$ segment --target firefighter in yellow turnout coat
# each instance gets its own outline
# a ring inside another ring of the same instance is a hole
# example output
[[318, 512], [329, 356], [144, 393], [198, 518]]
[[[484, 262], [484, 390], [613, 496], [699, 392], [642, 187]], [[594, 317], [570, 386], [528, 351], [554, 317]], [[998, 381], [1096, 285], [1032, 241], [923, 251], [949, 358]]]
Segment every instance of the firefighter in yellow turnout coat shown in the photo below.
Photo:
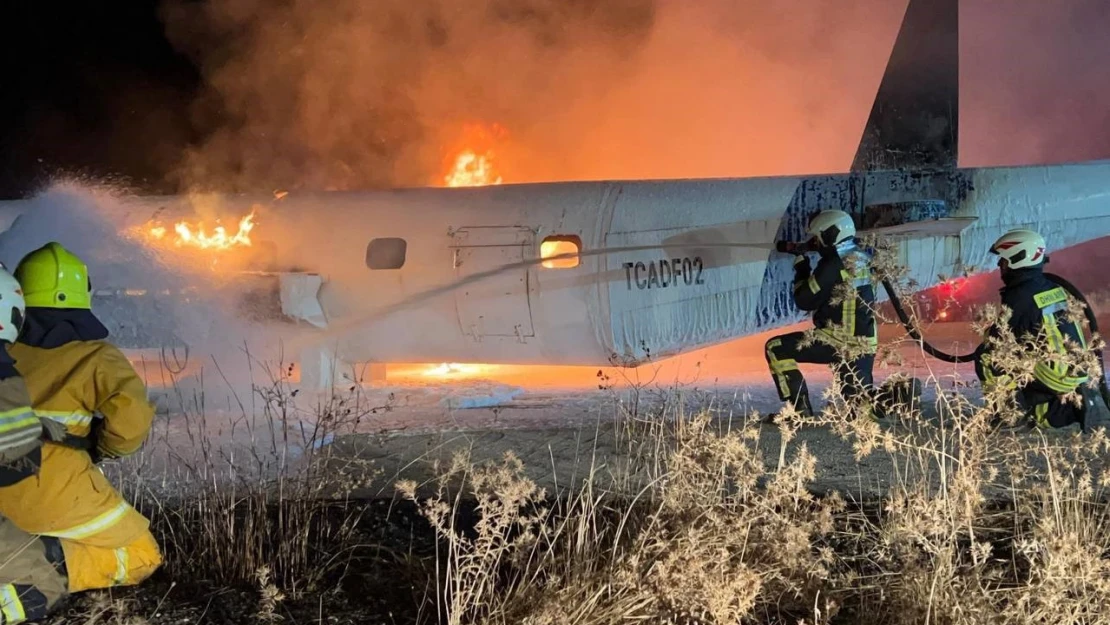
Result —
[[148, 578], [161, 563], [161, 555], [146, 518], [127, 503], [94, 463], [93, 456], [116, 458], [130, 455], [140, 449], [152, 425], [154, 411], [147, 399], [145, 386], [123, 354], [105, 340], [109, 332], [91, 311], [90, 282], [85, 263], [53, 241], [24, 257], [14, 272], [23, 288], [26, 301], [26, 326], [10, 352], [26, 383], [36, 415], [64, 424], [72, 436], [89, 437], [94, 445], [92, 452], [72, 446], [48, 443], [44, 446], [40, 475], [0, 489], [0, 513], [26, 531], [60, 539], [69, 592], [136, 584]]

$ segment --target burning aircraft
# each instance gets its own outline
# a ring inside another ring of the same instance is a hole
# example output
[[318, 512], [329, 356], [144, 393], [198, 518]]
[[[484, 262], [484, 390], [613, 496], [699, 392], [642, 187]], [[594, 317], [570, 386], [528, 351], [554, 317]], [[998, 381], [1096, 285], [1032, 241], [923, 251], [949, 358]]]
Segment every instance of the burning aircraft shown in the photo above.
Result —
[[[56, 233], [21, 234], [19, 221], [28, 201], [2, 203], [0, 217], [10, 228], [0, 236], [0, 255], [8, 264], [52, 237], [82, 253], [91, 266], [97, 305], [113, 311], [115, 337], [127, 347], [155, 347], [177, 340], [158, 312], [138, 313], [139, 303], [159, 294], [179, 304], [233, 275], [242, 279], [232, 287], [259, 322], [297, 330], [302, 383], [327, 386], [351, 363], [471, 363], [630, 366], [800, 321], [791, 297], [791, 257], [774, 252], [776, 240], [799, 241], [811, 214], [834, 207], [853, 214], [861, 230], [891, 237], [913, 279], [924, 289], [960, 271], [992, 268], [989, 244], [1008, 228], [1035, 226], [1055, 250], [1110, 234], [1110, 162], [972, 169], [957, 167], [958, 51], [957, 0], [912, 0], [909, 5], [850, 171], [843, 174], [726, 179], [505, 184], [497, 170], [496, 154], [481, 150], [459, 151], [436, 187], [370, 192], [291, 192], [264, 196], [136, 197], [119, 200], [109, 221], [127, 236], [212, 276], [154, 294], [141, 285], [110, 282], [143, 274], [143, 262], [113, 259], [75, 235], [73, 242]], [[107, 271], [111, 262], [124, 263], [131, 271]]]

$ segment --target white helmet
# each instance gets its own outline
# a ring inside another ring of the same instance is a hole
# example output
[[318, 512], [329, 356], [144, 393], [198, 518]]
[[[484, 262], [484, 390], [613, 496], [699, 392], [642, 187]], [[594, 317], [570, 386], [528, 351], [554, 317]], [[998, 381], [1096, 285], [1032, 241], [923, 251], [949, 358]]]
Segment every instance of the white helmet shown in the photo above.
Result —
[[820, 212], [812, 218], [807, 229], [807, 234], [812, 237], [816, 237], [823, 245], [831, 247], [837, 245], [850, 238], [855, 236], [856, 230], [854, 222], [849, 214], [840, 210], [826, 210]]
[[18, 337], [23, 326], [25, 315], [25, 303], [22, 289], [20, 284], [0, 263], [0, 341], [14, 343]]
[[1016, 229], [1008, 232], [1000, 237], [990, 248], [990, 252], [998, 255], [1005, 260], [1010, 269], [1017, 269], [1036, 266], [1042, 264], [1046, 258], [1045, 253], [1046, 244], [1044, 238], [1035, 231], [1027, 229]]

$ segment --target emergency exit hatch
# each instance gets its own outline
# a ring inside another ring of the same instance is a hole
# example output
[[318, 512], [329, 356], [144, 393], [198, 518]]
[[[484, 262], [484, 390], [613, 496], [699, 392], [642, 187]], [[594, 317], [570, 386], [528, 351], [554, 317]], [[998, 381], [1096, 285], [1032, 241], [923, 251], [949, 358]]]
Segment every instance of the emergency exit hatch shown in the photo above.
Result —
[[[530, 303], [531, 288], [530, 267], [520, 267], [491, 275], [456, 289], [455, 296], [459, 322], [463, 333], [479, 341], [484, 337], [514, 337], [522, 341], [534, 335]], [[534, 245], [534, 234], [530, 229], [515, 227], [467, 227], [452, 232], [453, 261], [456, 279], [463, 279], [522, 261], [529, 257]]]

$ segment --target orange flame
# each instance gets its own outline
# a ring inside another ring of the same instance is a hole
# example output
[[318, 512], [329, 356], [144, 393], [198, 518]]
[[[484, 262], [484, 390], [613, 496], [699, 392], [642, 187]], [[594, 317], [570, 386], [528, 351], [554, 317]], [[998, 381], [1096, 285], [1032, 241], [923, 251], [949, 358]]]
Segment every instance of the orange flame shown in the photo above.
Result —
[[221, 225], [216, 225], [210, 235], [202, 224], [191, 226], [185, 221], [178, 222], [174, 228], [177, 238], [174, 243], [178, 246], [190, 246], [202, 249], [228, 249], [238, 246], [251, 246], [250, 233], [255, 225], [253, 220], [255, 215], [253, 211], [239, 220], [238, 229], [233, 235], [228, 233], [227, 229]]
[[432, 377], [447, 377], [453, 375], [470, 375], [478, 373], [482, 370], [482, 365], [451, 363], [441, 363], [440, 365], [434, 366], [429, 366], [425, 371], [425, 375]]
[[442, 178], [443, 184], [448, 187], [470, 187], [502, 184], [503, 180], [496, 166], [494, 144], [505, 136], [505, 130], [496, 124], [490, 127], [468, 123], [463, 129], [459, 148], [449, 160], [447, 171]]
[[488, 153], [479, 155], [470, 150], [464, 150], [456, 158], [453, 168], [443, 179], [447, 187], [464, 187], [494, 185], [502, 184], [502, 177], [495, 173], [492, 163], [492, 156]]
[[[177, 247], [189, 247], [201, 249], [226, 250], [238, 247], [248, 247], [252, 245], [250, 234], [256, 225], [254, 221], [255, 213], [253, 209], [252, 212], [239, 220], [237, 230], [232, 234], [218, 221], [211, 231], [202, 223], [192, 224], [186, 221], [178, 221], [174, 226], [173, 231], [175, 235], [171, 244]], [[168, 230], [165, 226], [157, 225], [147, 226], [145, 233], [149, 239], [161, 242], [167, 241]]]

